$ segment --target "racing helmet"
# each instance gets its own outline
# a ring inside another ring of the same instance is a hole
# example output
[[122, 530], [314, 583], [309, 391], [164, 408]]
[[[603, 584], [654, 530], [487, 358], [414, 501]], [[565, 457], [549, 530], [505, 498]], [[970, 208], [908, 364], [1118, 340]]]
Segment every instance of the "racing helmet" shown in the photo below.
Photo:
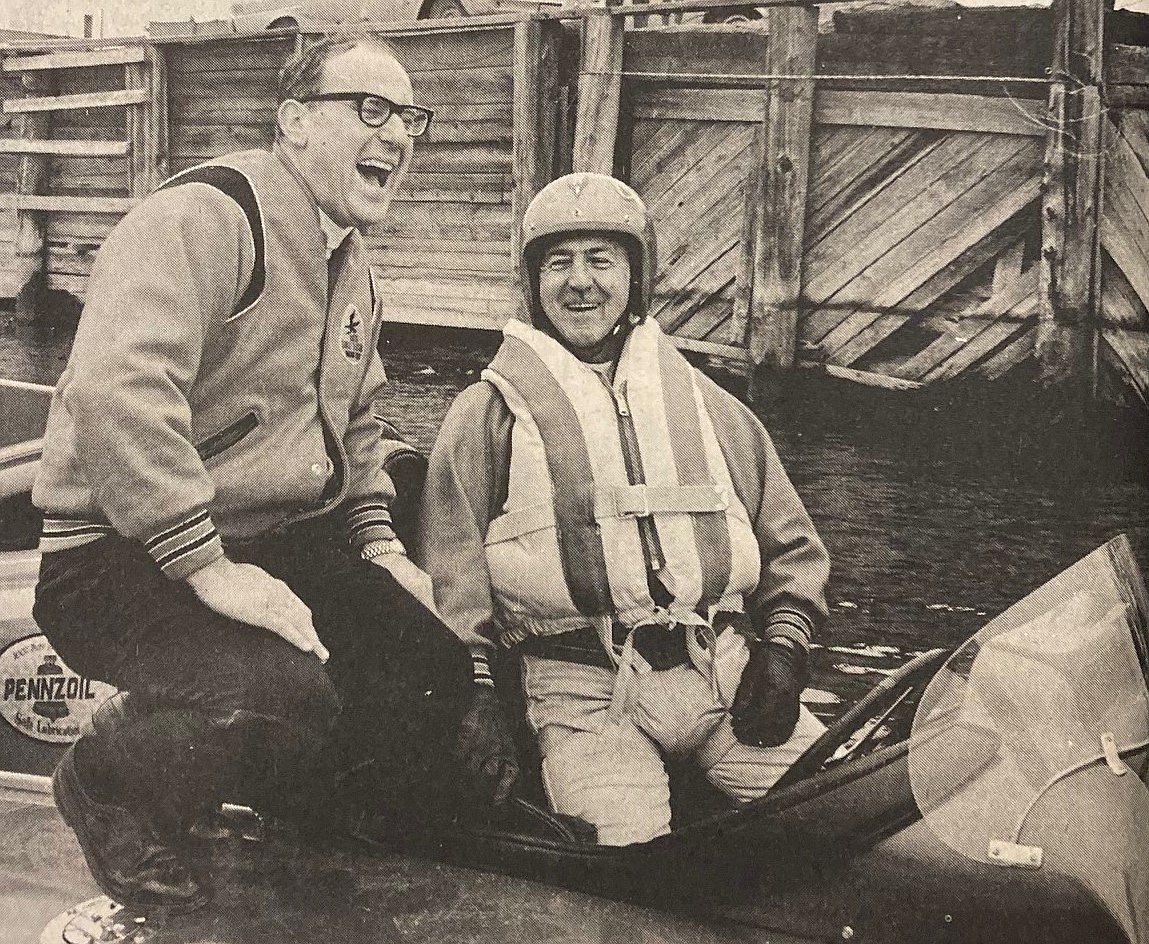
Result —
[[631, 268], [631, 282], [627, 314], [641, 320], [645, 318], [651, 301], [656, 262], [654, 227], [641, 197], [628, 185], [608, 175], [584, 172], [566, 175], [546, 185], [528, 205], [523, 217], [522, 282], [527, 308], [533, 323], [538, 325], [542, 316], [539, 300], [539, 261], [545, 249], [557, 236], [573, 233], [605, 233], [620, 239], [628, 254]]

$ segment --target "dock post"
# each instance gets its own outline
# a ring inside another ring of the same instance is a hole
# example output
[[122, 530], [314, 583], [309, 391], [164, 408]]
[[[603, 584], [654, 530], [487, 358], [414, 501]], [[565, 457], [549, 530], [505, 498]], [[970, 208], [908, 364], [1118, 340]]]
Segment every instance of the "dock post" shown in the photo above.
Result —
[[149, 177], [149, 191], [156, 188], [170, 176], [167, 68], [162, 48], [150, 42], [146, 45], [146, 60], [150, 97], [144, 108], [147, 152], [147, 166]]
[[587, 14], [583, 20], [583, 39], [577, 95], [576, 122], [572, 164], [573, 170], [613, 174], [620, 113], [625, 18], [612, 12], [617, 3], [612, 0], [604, 10]]
[[744, 260], [751, 262], [745, 274], [749, 283], [748, 345], [753, 377], [761, 367], [792, 367], [796, 356], [799, 305], [802, 291], [802, 259], [812, 120], [817, 34], [817, 10], [810, 7], [781, 7], [768, 10], [769, 45], [766, 60], [767, 75], [788, 77], [768, 79], [763, 121], [758, 138], [762, 147], [753, 212], [755, 223], [749, 230], [754, 251], [744, 254]]
[[[522, 244], [522, 220], [526, 207], [534, 196], [554, 175], [557, 150], [558, 60], [561, 26], [557, 22], [532, 19], [516, 23], [514, 27], [513, 96], [512, 132], [513, 136], [513, 231], [511, 251], [514, 274], [518, 278]], [[523, 301], [519, 299], [519, 316], [525, 320]]]
[[[47, 261], [46, 211], [18, 208], [16, 214], [17, 223], [14, 244], [14, 259], [15, 315], [22, 320], [32, 321], [41, 311], [47, 286]], [[47, 183], [50, 164], [50, 155], [28, 153], [21, 157], [17, 193], [21, 196], [36, 195], [43, 191]], [[44, 141], [51, 136], [51, 111], [21, 113], [16, 121], [19, 138]], [[37, 71], [21, 75], [23, 87], [29, 97], [49, 96], [55, 94], [56, 84], [51, 73]]]
[[1068, 381], [1094, 387], [1100, 246], [1099, 228], [1103, 107], [1101, 97], [1104, 0], [1054, 0], [1055, 42], [1048, 101], [1041, 223], [1040, 303], [1035, 348], [1042, 381], [1045, 386]]

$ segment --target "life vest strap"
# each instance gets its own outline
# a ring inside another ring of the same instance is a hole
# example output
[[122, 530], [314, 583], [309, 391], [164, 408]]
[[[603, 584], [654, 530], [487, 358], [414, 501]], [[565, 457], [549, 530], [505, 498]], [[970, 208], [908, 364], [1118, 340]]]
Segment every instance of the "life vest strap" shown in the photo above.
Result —
[[654, 514], [671, 513], [683, 513], [688, 514], [725, 512], [731, 504], [725, 490], [715, 485], [660, 486], [643, 484], [620, 485], [598, 490], [595, 497], [595, 519], [610, 517], [646, 517]]

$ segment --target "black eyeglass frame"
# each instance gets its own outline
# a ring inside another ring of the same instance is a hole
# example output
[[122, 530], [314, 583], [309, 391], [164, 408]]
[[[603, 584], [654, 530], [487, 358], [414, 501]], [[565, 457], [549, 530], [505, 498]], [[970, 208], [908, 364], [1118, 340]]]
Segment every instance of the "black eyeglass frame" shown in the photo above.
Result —
[[[408, 136], [413, 138], [423, 136], [430, 127], [434, 112], [424, 107], [415, 105], [399, 105], [384, 96], [373, 93], [351, 92], [330, 92], [306, 95], [298, 99], [302, 104], [319, 101], [343, 101], [355, 103], [360, 120], [369, 127], [377, 128], [383, 126], [393, 114], [398, 114]], [[368, 121], [363, 112], [363, 105], [369, 98], [383, 103], [386, 107], [384, 117], [377, 122]], [[424, 127], [417, 132], [411, 132], [410, 121], [426, 118]]]

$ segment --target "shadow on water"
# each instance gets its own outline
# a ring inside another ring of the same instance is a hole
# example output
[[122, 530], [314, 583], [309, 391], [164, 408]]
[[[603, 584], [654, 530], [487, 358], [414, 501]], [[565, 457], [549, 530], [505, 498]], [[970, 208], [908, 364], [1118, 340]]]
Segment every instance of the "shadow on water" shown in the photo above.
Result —
[[[1128, 533], [1143, 569], [1149, 565], [1149, 434], [1143, 416], [1101, 409], [1085, 412], [1081, 399], [1039, 395], [1037, 385], [1022, 377], [989, 390], [955, 387], [900, 393], [868, 389], [799, 371], [765, 387], [755, 406], [775, 439], [787, 469], [833, 557], [829, 618], [814, 657], [814, 687], [824, 691], [826, 713], [838, 713], [837, 698], [849, 703], [909, 656], [935, 646], [957, 646], [994, 616], [1115, 534]], [[427, 452], [455, 394], [475, 380], [498, 346], [498, 334], [393, 326], [382, 349], [392, 387], [391, 414], [412, 443]], [[63, 369], [69, 333], [23, 325], [0, 333], [0, 375], [53, 383]], [[740, 393], [737, 379], [719, 378]]]

